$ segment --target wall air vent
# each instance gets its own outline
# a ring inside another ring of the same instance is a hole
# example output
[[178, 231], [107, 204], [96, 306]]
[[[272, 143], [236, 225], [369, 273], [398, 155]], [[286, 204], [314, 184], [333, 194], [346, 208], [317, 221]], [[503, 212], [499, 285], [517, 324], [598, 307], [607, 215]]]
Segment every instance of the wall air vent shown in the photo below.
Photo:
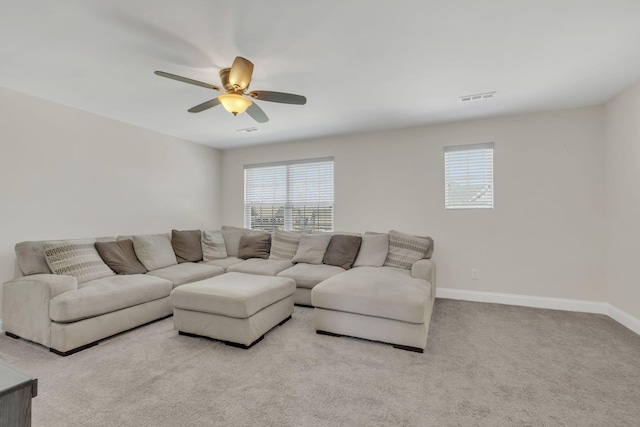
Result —
[[482, 93], [478, 94], [468, 95], [459, 97], [460, 101], [463, 102], [476, 101], [494, 98], [496, 94], [496, 90], [492, 92]]
[[248, 127], [250, 128], [237, 129], [236, 132], [240, 132], [249, 133], [258, 131], [258, 128], [254, 127]]

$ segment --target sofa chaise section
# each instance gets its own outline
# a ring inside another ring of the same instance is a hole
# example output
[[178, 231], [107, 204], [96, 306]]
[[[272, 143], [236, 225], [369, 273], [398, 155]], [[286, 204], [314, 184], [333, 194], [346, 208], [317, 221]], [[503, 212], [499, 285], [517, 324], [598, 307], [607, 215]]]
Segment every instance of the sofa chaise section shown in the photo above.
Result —
[[193, 263], [187, 262], [166, 267], [148, 272], [146, 275], [162, 278], [172, 282], [174, 287], [201, 280], [217, 276], [225, 272], [224, 268], [219, 266], [203, 264], [204, 263]]
[[319, 283], [329, 278], [346, 271], [345, 269], [337, 266], [321, 264], [315, 264], [299, 263], [292, 267], [282, 271], [276, 276], [280, 277], [291, 278], [296, 282], [296, 290], [294, 296], [294, 301], [296, 305], [312, 306], [311, 293], [312, 289]]

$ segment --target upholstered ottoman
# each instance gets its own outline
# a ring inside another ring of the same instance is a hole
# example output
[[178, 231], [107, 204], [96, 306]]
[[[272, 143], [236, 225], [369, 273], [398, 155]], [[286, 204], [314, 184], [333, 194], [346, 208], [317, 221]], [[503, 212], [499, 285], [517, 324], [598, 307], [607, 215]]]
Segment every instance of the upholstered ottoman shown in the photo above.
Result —
[[223, 341], [227, 344], [243, 348], [249, 348], [262, 339], [266, 332], [290, 319], [294, 309], [294, 294], [296, 287], [295, 281], [291, 279], [231, 272], [211, 278], [177, 287], [171, 293], [174, 317], [174, 328], [182, 335], [203, 336]]

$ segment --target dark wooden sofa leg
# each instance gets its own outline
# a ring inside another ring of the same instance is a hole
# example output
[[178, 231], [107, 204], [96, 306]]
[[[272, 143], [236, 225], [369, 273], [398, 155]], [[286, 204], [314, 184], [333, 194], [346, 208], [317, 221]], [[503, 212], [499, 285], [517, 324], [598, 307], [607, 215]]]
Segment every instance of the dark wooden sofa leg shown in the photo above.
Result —
[[415, 347], [400, 345], [395, 345], [394, 343], [393, 347], [397, 349], [419, 353], [424, 353], [424, 349]]
[[14, 339], [20, 339], [20, 337], [16, 335], [9, 332], [5, 332], [6, 336], [10, 337]]
[[59, 351], [52, 348], [49, 349], [52, 353], [65, 357], [81, 351], [89, 348], [98, 345], [99, 341], [95, 341], [97, 342], [90, 343], [86, 345], [77, 348], [64, 352]]
[[344, 335], [336, 334], [334, 333], [321, 330], [316, 330], [316, 333], [322, 335], [330, 336], [335, 337], [341, 337]]

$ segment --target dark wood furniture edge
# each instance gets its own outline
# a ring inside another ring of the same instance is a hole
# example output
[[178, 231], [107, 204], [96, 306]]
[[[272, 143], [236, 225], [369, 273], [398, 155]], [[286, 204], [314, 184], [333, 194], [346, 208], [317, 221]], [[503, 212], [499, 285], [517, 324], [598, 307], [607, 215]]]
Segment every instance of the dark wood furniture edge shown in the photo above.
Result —
[[367, 340], [362, 338], [356, 337], [350, 337], [352, 336], [338, 334], [321, 330], [316, 330], [317, 334], [335, 337], [345, 337], [361, 339], [368, 341], [391, 345], [395, 348], [407, 351], [419, 353], [423, 354], [425, 349], [415, 347], [400, 345], [381, 341]]

